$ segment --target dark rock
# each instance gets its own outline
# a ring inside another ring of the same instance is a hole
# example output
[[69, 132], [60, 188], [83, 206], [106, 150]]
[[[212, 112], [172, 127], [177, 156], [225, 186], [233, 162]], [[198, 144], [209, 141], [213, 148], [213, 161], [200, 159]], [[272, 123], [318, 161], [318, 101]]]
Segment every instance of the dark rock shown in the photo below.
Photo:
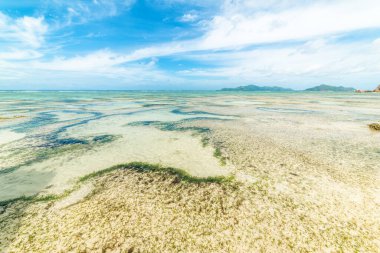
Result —
[[368, 125], [370, 129], [377, 131], [380, 131], [380, 123], [373, 123]]

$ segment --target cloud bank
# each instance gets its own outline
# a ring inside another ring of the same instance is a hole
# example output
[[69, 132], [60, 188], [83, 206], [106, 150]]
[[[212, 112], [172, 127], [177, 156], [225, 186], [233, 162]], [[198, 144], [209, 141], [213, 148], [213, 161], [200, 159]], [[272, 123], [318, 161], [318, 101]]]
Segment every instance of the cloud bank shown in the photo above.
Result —
[[[168, 1], [164, 6], [144, 6], [134, 1], [94, 1], [87, 3], [80, 1], [60, 2], [52, 1], [33, 15], [14, 16], [0, 12], [0, 89], [9, 87], [34, 89], [47, 88], [115, 89], [142, 88], [210, 89], [248, 84], [281, 85], [299, 89], [322, 83], [353, 86], [360, 88], [370, 88], [380, 81], [380, 17], [378, 13], [380, 2], [374, 0], [352, 1], [308, 1], [304, 0], [294, 1], [275, 0], [267, 1], [222, 1], [219, 8], [206, 1], [202, 4], [196, 2]], [[166, 36], [163, 30], [175, 34], [192, 34], [185, 39], [179, 39], [187, 36]], [[49, 15], [59, 10], [63, 13], [59, 18]], [[88, 34], [99, 34], [99, 36], [88, 36]]]

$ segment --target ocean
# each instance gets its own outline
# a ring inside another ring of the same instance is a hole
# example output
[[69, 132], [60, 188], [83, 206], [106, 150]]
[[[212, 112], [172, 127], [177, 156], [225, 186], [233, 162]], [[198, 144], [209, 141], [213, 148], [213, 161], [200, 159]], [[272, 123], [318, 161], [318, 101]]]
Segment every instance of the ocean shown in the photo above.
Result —
[[[214, 146], [201, 144], [211, 134], [224, 126], [239, 126], [258, 136], [273, 140], [274, 144], [296, 150], [324, 164], [332, 164], [364, 180], [369, 177], [378, 177], [380, 154], [380, 134], [369, 129], [367, 125], [380, 120], [380, 96], [376, 94], [335, 93], [307, 92], [274, 93], [195, 91], [152, 92], [127, 91], [4, 91], [0, 93], [0, 201], [43, 193], [59, 193], [66, 189], [80, 176], [121, 163], [136, 161], [147, 162], [182, 168], [198, 176], [220, 175], [234, 172], [236, 165], [232, 161], [222, 166], [218, 158], [214, 156]], [[276, 162], [270, 154], [263, 158], [267, 163]], [[374, 184], [376, 180], [370, 182], [364, 182]]]

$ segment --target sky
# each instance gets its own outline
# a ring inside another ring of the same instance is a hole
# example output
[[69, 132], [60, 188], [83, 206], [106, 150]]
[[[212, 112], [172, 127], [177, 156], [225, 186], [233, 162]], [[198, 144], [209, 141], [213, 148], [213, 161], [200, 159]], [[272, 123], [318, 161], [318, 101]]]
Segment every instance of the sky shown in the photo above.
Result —
[[144, 89], [204, 90], [253, 84], [263, 86], [281, 86], [296, 89], [302, 89], [321, 84], [340, 85], [364, 89], [372, 89], [380, 83], [380, 0], [219, 0], [91, 0], [0, 0], [0, 89], [23, 90], [78, 89], [113, 90]]

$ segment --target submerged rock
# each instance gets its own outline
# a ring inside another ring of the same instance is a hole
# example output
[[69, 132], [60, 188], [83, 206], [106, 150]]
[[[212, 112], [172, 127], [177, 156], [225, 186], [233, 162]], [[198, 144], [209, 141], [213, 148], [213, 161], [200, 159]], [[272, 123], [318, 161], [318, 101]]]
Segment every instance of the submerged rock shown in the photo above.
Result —
[[380, 131], [380, 123], [373, 123], [368, 125], [370, 129], [378, 131]]
[[380, 92], [380, 85], [379, 85], [373, 90], [357, 90], [354, 92], [361, 93], [367, 93], [376, 92]]

